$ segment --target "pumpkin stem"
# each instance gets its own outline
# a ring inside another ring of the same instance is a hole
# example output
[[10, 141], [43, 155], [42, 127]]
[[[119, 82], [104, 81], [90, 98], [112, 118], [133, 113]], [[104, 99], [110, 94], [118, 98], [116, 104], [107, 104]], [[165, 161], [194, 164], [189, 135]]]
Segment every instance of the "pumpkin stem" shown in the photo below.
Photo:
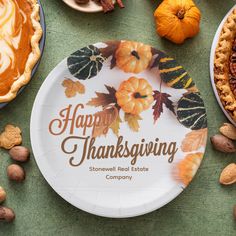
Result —
[[134, 94], [134, 98], [137, 98], [135, 99], [140, 98], [146, 98], [148, 96], [146, 95], [142, 95], [138, 92], [137, 92], [135, 93]]
[[131, 53], [131, 56], [132, 54], [135, 58], [136, 56], [136, 59], [140, 60], [140, 56], [139, 56], [137, 51], [133, 50]]
[[183, 8], [181, 9], [177, 12], [177, 16], [179, 19], [183, 19], [185, 14], [185, 10]]

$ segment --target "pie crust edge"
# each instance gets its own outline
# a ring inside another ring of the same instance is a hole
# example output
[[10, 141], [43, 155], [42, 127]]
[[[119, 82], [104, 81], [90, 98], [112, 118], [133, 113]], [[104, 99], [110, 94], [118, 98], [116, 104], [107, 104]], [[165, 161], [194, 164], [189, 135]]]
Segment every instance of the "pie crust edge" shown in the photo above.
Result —
[[24, 72], [11, 86], [11, 87], [10, 91], [6, 94], [2, 96], [0, 96], [0, 103], [12, 101], [16, 96], [20, 88], [25, 85], [30, 81], [31, 77], [31, 73], [35, 65], [38, 61], [41, 55], [40, 49], [39, 46], [39, 42], [41, 38], [43, 33], [42, 28], [40, 24], [40, 7], [37, 1], [38, 0], [26, 0], [31, 4], [32, 8], [31, 19], [32, 25], [34, 29], [34, 34], [32, 35], [31, 42], [31, 46], [32, 50], [28, 57], [25, 68]]
[[214, 65], [214, 79], [217, 90], [222, 104], [226, 110], [230, 115], [235, 122], [236, 120], [236, 99], [230, 87], [229, 80], [229, 63], [230, 57], [232, 50], [233, 42], [236, 36], [236, 7], [229, 16], [225, 22], [221, 31], [217, 47], [215, 52]]

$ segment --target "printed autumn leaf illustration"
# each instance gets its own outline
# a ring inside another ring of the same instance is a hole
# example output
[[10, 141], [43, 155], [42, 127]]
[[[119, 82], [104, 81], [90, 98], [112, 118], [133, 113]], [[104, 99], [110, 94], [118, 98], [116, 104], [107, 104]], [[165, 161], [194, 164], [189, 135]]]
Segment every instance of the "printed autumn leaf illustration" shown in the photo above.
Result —
[[203, 154], [203, 153], [198, 152], [200, 153], [193, 153], [189, 154], [175, 166], [175, 168], [173, 172], [174, 178], [178, 181], [182, 183], [186, 186], [189, 184], [196, 173], [199, 167], [202, 160]]
[[155, 103], [152, 108], [153, 108], [154, 123], [158, 120], [163, 112], [163, 107], [165, 104], [165, 107], [169, 109], [169, 110], [175, 114], [174, 106], [172, 101], [169, 99], [170, 95], [166, 93], [162, 93], [158, 91], [154, 91], [154, 95], [153, 95]]
[[[105, 85], [106, 89], [107, 89], [108, 93], [104, 93], [96, 92], [96, 97], [92, 98], [87, 104], [88, 105], [96, 107], [103, 107], [104, 109], [103, 111], [96, 113], [97, 115], [102, 114], [102, 120], [104, 116], [105, 115], [110, 114], [108, 113], [115, 115], [112, 113], [112, 109], [114, 110], [115, 108], [116, 112], [116, 117], [112, 116], [111, 122], [106, 123], [106, 124], [99, 127], [94, 131], [93, 136], [96, 137], [100, 136], [104, 134], [104, 132], [108, 132], [109, 127], [117, 137], [119, 133], [120, 124], [122, 121], [119, 114], [120, 108], [117, 103], [117, 100], [115, 94], [116, 94], [116, 90], [112, 87]], [[109, 109], [105, 109], [109, 106], [113, 106]]]
[[98, 125], [96, 125], [93, 131], [92, 136], [94, 137], [98, 137], [102, 135], [106, 135], [110, 126], [117, 120], [118, 114], [117, 108], [114, 106], [113, 106], [109, 108], [106, 108], [102, 111], [95, 113], [95, 117], [98, 117]]
[[118, 114], [116, 118], [112, 124], [110, 126], [111, 129], [116, 136], [119, 136], [119, 133], [120, 125], [122, 121], [119, 114]]
[[65, 93], [66, 97], [71, 98], [71, 97], [75, 97], [77, 93], [80, 94], [84, 94], [85, 92], [85, 87], [82, 83], [78, 81], [74, 81], [70, 79], [66, 78], [62, 83], [62, 86], [66, 88], [65, 91]]
[[151, 69], [159, 66], [160, 60], [162, 57], [165, 57], [165, 54], [159, 50], [155, 49], [156, 48], [151, 48], [151, 51], [154, 59], [150, 67]]
[[136, 115], [125, 113], [125, 117], [124, 118], [125, 120], [128, 124], [131, 130], [135, 131], [133, 132], [138, 132], [140, 127], [139, 124], [139, 122], [138, 121], [143, 119], [139, 116], [141, 115]]
[[207, 138], [207, 128], [203, 128], [205, 129], [195, 130], [194, 130], [187, 134], [182, 142], [181, 147], [182, 151], [185, 152], [190, 152], [195, 151], [204, 146], [205, 146]]
[[100, 51], [102, 55], [106, 58], [110, 57], [111, 55], [112, 57], [111, 62], [110, 69], [112, 69], [116, 66], [116, 62], [115, 53], [120, 43], [120, 41], [108, 41], [107, 43], [106, 41], [107, 47], [103, 48], [100, 48]]
[[116, 95], [115, 97], [116, 90], [112, 87], [105, 85], [106, 89], [107, 89], [108, 93], [104, 93], [96, 92], [96, 97], [91, 99], [87, 104], [88, 105], [96, 107], [103, 106], [101, 107], [105, 107], [113, 103], [116, 103]]

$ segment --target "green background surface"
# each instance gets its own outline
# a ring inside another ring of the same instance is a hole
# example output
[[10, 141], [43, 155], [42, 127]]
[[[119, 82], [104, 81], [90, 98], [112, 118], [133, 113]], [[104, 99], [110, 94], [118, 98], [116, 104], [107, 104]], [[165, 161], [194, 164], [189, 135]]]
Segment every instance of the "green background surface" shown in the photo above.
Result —
[[[12, 162], [9, 157], [7, 151], [0, 150], [0, 184], [8, 191], [7, 200], [4, 204], [14, 209], [17, 217], [13, 224], [0, 223], [0, 235], [83, 235], [87, 236], [94, 235], [99, 236], [110, 235], [189, 235], [236, 235], [236, 224], [233, 219], [232, 214], [233, 205], [236, 204], [236, 185], [225, 187], [221, 186], [218, 182], [219, 175], [222, 169], [228, 164], [235, 161], [235, 155], [227, 155], [214, 151], [208, 142], [207, 149], [204, 160], [196, 176], [188, 188], [173, 201], [160, 209], [140, 217], [125, 219], [109, 219], [92, 215], [75, 208], [57, 195], [44, 179], [39, 170], [32, 155], [31, 161], [24, 165], [27, 175], [26, 181], [20, 185], [9, 181], [6, 175], [6, 167]], [[79, 48], [95, 42], [113, 39], [129, 39], [143, 42], [165, 51], [177, 59], [191, 74], [199, 87], [207, 108], [209, 127], [209, 136], [218, 132], [218, 128], [226, 119], [219, 107], [213, 94], [209, 77], [209, 55], [214, 34], [223, 17], [236, 2], [232, 0], [197, 0], [196, 3], [202, 12], [201, 31], [199, 35], [180, 46], [173, 44], [166, 40], [162, 39], [156, 35], [153, 13], [160, 1], [148, 0], [124, 0], [126, 6], [124, 10], [116, 9], [113, 13], [105, 15], [101, 13], [95, 14], [84, 14], [71, 9], [60, 0], [41, 0], [45, 12], [47, 28], [47, 37], [45, 51], [38, 71], [23, 93], [7, 106], [0, 111], [0, 130], [9, 122], [18, 125], [23, 130], [23, 145], [30, 147], [29, 127], [31, 110], [37, 92], [49, 72], [65, 57]]]

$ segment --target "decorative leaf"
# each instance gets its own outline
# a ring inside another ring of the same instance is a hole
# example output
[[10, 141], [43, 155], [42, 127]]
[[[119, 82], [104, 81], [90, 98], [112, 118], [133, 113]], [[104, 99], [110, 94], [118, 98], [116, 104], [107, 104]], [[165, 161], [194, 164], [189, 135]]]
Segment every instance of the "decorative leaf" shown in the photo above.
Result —
[[153, 56], [156, 55], [160, 55], [162, 57], [166, 56], [165, 55], [165, 53], [157, 49], [152, 47], [151, 50]]
[[95, 119], [99, 120], [98, 121], [98, 125], [97, 123], [94, 129], [93, 128], [92, 136], [94, 137], [98, 137], [102, 135], [106, 135], [110, 126], [117, 120], [118, 115], [118, 111], [116, 107], [114, 106], [110, 107], [105, 109], [102, 111], [95, 113]]
[[70, 79], [66, 78], [62, 83], [62, 86], [66, 88], [65, 91], [65, 95], [69, 98], [76, 96], [77, 93], [82, 94], [86, 93], [85, 92], [85, 86], [81, 83], [78, 81], [76, 81], [76, 82]]
[[96, 92], [97, 97], [91, 99], [87, 104], [88, 105], [92, 106], [97, 107], [101, 106], [104, 107], [110, 104], [115, 103], [117, 102], [116, 95], [115, 97], [116, 90], [112, 87], [105, 85], [105, 86], [108, 91], [108, 93], [104, 93]]
[[152, 65], [151, 63], [151, 69], [155, 67], [158, 67], [159, 63], [161, 58], [165, 56], [166, 55], [162, 52], [152, 47], [151, 50], [153, 57], [155, 56], [155, 60], [154, 58]]
[[112, 69], [116, 66], [116, 62], [115, 53], [120, 43], [120, 41], [108, 41], [107, 43], [106, 41], [107, 47], [103, 48], [100, 48], [100, 51], [103, 56], [107, 58], [110, 58], [108, 57], [112, 56], [111, 62], [110, 69]]
[[161, 58], [157, 56], [154, 60], [151, 66], [151, 70], [153, 68], [158, 67], [160, 59]]
[[206, 144], [207, 136], [207, 128], [203, 128], [205, 129], [195, 130], [194, 130], [187, 134], [182, 142], [181, 148], [183, 152], [190, 152], [198, 150], [198, 149]]
[[107, 58], [113, 55], [116, 51], [120, 43], [120, 41], [108, 41], [106, 42], [107, 46], [108, 47], [102, 48], [99, 49], [102, 55]]
[[138, 132], [140, 127], [138, 121], [143, 119], [139, 116], [141, 115], [132, 115], [134, 114], [125, 113], [125, 117], [124, 118], [125, 120], [128, 124], [131, 130], [135, 132]]
[[110, 128], [116, 136], [120, 136], [119, 135], [120, 124], [122, 121], [119, 114], [118, 114], [117, 118], [115, 120], [110, 126]]
[[153, 96], [155, 101], [156, 101], [153, 107], [152, 107], [154, 111], [153, 110], [154, 121], [155, 123], [163, 112], [163, 105], [165, 105], [169, 110], [175, 114], [174, 106], [172, 101], [169, 99], [170, 95], [166, 93], [162, 93], [158, 91], [154, 91], [154, 96]]
[[113, 69], [116, 65], [116, 59], [114, 55], [113, 56], [111, 60], [110, 70], [111, 69]]

